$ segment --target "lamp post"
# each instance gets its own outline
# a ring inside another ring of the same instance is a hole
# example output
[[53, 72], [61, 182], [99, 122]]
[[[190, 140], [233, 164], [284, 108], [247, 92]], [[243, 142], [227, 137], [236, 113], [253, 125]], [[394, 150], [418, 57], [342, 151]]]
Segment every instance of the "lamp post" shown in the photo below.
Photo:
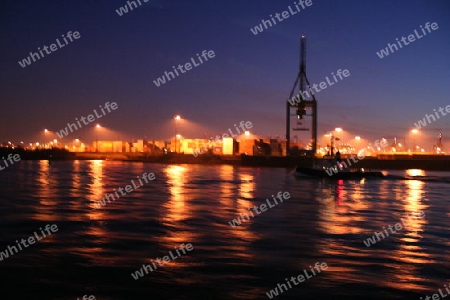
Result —
[[360, 148], [360, 144], [361, 138], [360, 136], [355, 136], [356, 144], [355, 150], [357, 154], [358, 152], [359, 154], [359, 151], [356, 147]]
[[177, 153], [177, 146], [178, 130], [178, 122], [181, 118], [180, 115], [177, 115], [174, 117], [175, 121], [175, 153]]
[[98, 152], [98, 131], [99, 131], [101, 127], [98, 123], [96, 126], [96, 152]]
[[416, 136], [419, 132], [419, 130], [417, 129], [412, 129], [411, 132], [413, 135], [413, 140], [412, 138], [413, 144], [413, 152], [417, 151], [416, 150], [416, 141], [415, 134]]
[[47, 148], [48, 140], [47, 142], [48, 136], [49, 134], [50, 136], [50, 131], [48, 129], [44, 129], [44, 142], [43, 144], [44, 148]]

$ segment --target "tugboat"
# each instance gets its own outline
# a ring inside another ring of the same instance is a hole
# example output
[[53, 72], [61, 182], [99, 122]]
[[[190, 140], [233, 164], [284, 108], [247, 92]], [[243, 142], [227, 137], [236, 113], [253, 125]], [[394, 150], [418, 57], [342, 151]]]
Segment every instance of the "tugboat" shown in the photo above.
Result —
[[297, 166], [295, 176], [306, 176], [323, 178], [338, 179], [352, 179], [375, 178], [382, 178], [386, 176], [383, 173], [378, 171], [373, 172], [364, 170], [364, 168], [350, 168], [346, 163], [341, 161], [339, 152], [337, 152], [336, 156], [330, 155], [325, 155], [321, 162], [314, 162], [313, 168], [303, 167]]

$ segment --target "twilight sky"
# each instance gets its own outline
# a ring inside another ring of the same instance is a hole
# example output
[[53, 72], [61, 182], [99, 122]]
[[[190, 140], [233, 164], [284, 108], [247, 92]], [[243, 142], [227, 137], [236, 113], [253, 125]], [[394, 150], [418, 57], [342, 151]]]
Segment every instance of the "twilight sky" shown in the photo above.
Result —
[[[394, 136], [405, 137], [417, 121], [440, 107], [450, 106], [450, 2], [445, 0], [419, 0], [415, 1], [383, 0], [378, 1], [358, 0], [346, 1], [312, 0], [312, 5], [256, 35], [249, 31], [271, 15], [294, 9], [294, 0], [262, 1], [151, 0], [121, 16], [115, 11], [128, 3], [124, 0], [60, 1], [3, 0], [0, 5], [1, 51], [0, 95], [3, 112], [0, 125], [0, 141], [39, 141], [43, 136], [43, 130], [59, 131], [82, 116], [86, 117], [108, 101], [118, 103], [118, 109], [66, 136], [65, 141], [78, 138], [94, 140], [97, 121], [104, 127], [101, 139], [169, 139], [177, 131], [188, 138], [224, 133], [241, 121], [253, 122], [252, 134], [285, 137], [285, 105], [298, 71], [299, 59], [299, 40], [303, 31], [307, 36], [307, 74], [310, 82], [319, 84], [339, 69], [348, 69], [351, 75], [315, 95], [319, 106], [319, 136], [336, 127], [341, 127], [351, 135], [359, 135], [368, 140]], [[179, 64], [185, 65], [204, 51], [214, 50], [214, 57], [158, 87], [152, 82]], [[447, 149], [450, 145], [450, 114], [426, 126], [421, 134], [434, 142], [439, 128], [443, 129]], [[56, 43], [57, 37], [64, 46], [23, 68], [18, 63], [40, 48]], [[376, 52], [413, 33], [415, 29], [422, 37], [381, 59]], [[428, 22], [438, 24], [438, 29], [424, 36], [420, 28]], [[61, 38], [69, 32], [79, 31], [79, 38], [65, 44]], [[176, 130], [173, 118], [177, 113], [183, 118]]]

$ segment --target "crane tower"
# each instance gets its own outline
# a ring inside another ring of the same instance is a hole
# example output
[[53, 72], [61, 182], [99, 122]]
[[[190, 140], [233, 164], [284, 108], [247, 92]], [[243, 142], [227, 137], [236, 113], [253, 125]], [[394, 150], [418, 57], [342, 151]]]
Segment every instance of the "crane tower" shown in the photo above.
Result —
[[[289, 156], [291, 152], [291, 131], [311, 131], [311, 138], [310, 142], [311, 146], [308, 151], [313, 157], [317, 150], [317, 104], [316, 99], [306, 75], [306, 35], [302, 34], [300, 42], [301, 42], [300, 53], [300, 65], [298, 74], [286, 105], [286, 155]], [[303, 126], [303, 120], [305, 116], [307, 117], [311, 117], [311, 128]], [[294, 116], [296, 120], [295, 127], [291, 129], [291, 119]], [[297, 94], [294, 93], [298, 85], [299, 90]], [[291, 113], [294, 109], [295, 113]]]

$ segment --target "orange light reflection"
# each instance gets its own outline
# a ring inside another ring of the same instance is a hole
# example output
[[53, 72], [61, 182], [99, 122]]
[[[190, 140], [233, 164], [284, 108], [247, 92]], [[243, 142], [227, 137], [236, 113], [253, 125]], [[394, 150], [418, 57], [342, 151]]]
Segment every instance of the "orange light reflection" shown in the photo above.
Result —
[[38, 182], [37, 196], [39, 199], [39, 203], [34, 219], [41, 221], [55, 221], [59, 218], [54, 212], [58, 203], [54, 199], [54, 195], [56, 187], [58, 182], [54, 179], [52, 179], [51, 172], [51, 167], [46, 159], [38, 161], [39, 167], [37, 182]]

